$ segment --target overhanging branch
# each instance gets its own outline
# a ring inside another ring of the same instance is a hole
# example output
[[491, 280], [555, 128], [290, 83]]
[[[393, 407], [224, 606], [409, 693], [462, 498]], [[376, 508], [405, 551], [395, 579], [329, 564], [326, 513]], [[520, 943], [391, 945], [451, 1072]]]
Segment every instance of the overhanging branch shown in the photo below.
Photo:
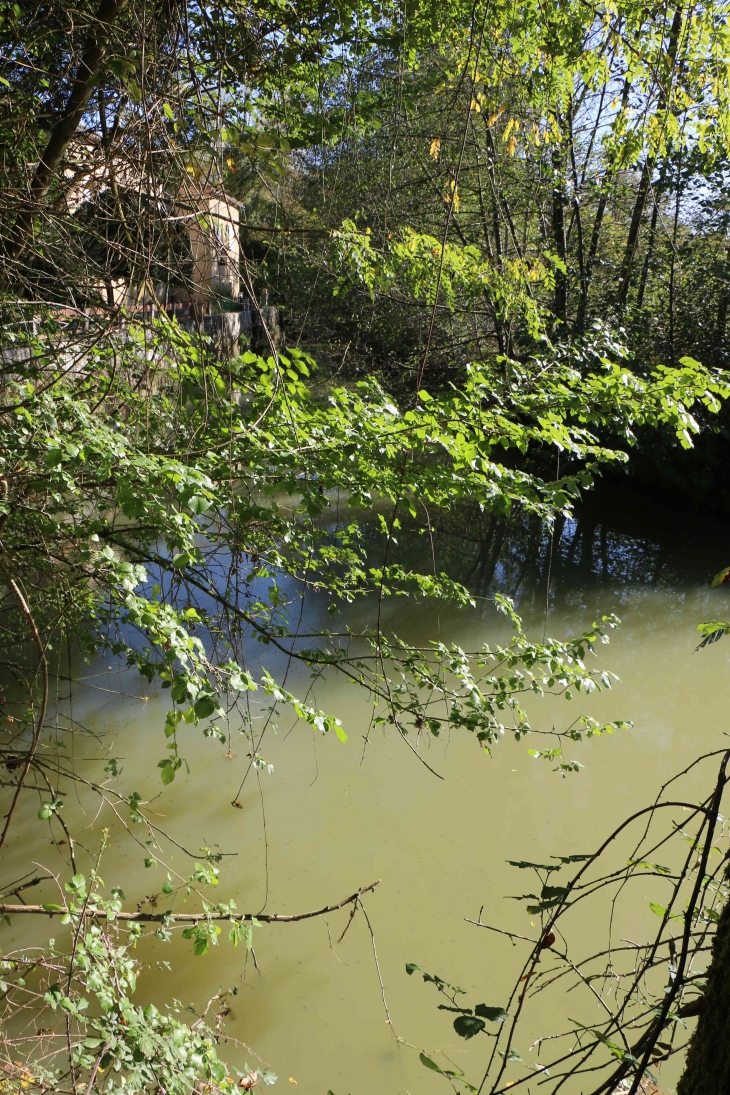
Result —
[[[262, 923], [295, 922], [317, 917], [336, 911], [359, 901], [362, 895], [375, 889], [381, 880], [376, 880], [335, 904], [329, 905], [316, 910], [297, 914], [228, 913], [212, 910], [208, 913], [176, 913], [169, 912], [157, 913], [138, 911], [121, 911], [114, 914], [114, 921], [128, 922], [193, 924], [210, 921], [241, 922], [254, 919]], [[64, 916], [69, 914], [69, 910], [45, 905], [0, 904], [0, 914], [9, 915], [20, 915]], [[83, 912], [83, 918], [91, 920], [108, 920], [107, 911], [90, 906]]]

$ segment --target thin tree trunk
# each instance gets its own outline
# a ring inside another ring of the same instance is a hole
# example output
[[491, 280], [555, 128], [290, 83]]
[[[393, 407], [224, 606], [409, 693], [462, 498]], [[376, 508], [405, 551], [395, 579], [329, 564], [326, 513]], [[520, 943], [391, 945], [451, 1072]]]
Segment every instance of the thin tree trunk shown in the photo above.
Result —
[[690, 1042], [684, 1071], [677, 1088], [677, 1095], [724, 1095], [730, 1091], [730, 900], [723, 909], [717, 926], [707, 978], [704, 1005]]
[[552, 155], [553, 180], [552, 195], [552, 227], [554, 244], [558, 258], [562, 261], [563, 270], [557, 267], [555, 277], [554, 311], [556, 318], [565, 325], [567, 314], [567, 271], [566, 262], [567, 252], [565, 222], [565, 208], [566, 202], [565, 187], [564, 156], [557, 150]]
[[[475, 139], [475, 154], [477, 170], [477, 178], [480, 212], [485, 243], [490, 262], [496, 265], [501, 270], [500, 237], [498, 211], [493, 199], [493, 227], [495, 239], [496, 255], [491, 243], [487, 213], [484, 198], [478, 143]], [[505, 355], [506, 346], [503, 317], [495, 307], [493, 314], [494, 316], [495, 331], [500, 355]], [[489, 299], [485, 292], [485, 299]]]
[[580, 201], [580, 188], [575, 153], [575, 144], [572, 120], [572, 106], [568, 117], [570, 148], [570, 156], [573, 192], [573, 211], [572, 218], [575, 224], [577, 239], [577, 249], [576, 247], [580, 287], [580, 301], [587, 299], [587, 284], [583, 224], [582, 211]]
[[647, 249], [642, 269], [640, 284], [637, 296], [637, 308], [642, 308], [648, 276], [655, 241], [657, 220], [658, 220], [658, 208], [661, 186], [661, 178], [654, 190], [654, 199]]
[[[625, 306], [630, 286], [634, 261], [636, 255], [641, 225], [655, 165], [655, 157], [649, 153], [644, 163], [636, 196], [627, 238], [621, 270], [620, 281], [616, 297], [616, 304], [620, 309]], [[674, 14], [667, 52], [669, 67], [668, 81], [672, 81], [674, 70], [678, 43], [682, 25], [682, 8], [677, 8]], [[666, 107], [666, 92], [661, 90], [659, 111]]]
[[675, 365], [675, 326], [675, 299], [678, 226], [682, 187], [682, 160], [680, 154], [678, 162], [675, 207], [675, 212], [673, 226], [671, 259], [670, 264], [669, 297], [669, 329], [671, 360], [671, 364]]
[[581, 334], [585, 329], [587, 314], [588, 296], [592, 274], [597, 254], [603, 220], [608, 198], [608, 191], [611, 174], [607, 172], [604, 181], [595, 216], [585, 269], [576, 321], [576, 331]]
[[[485, 118], [485, 130], [488, 155], [487, 168], [495, 203], [501, 207], [505, 217], [505, 253], [509, 245], [508, 241], [511, 237], [517, 256], [522, 259], [522, 249], [520, 245], [509, 204], [505, 194], [498, 186], [495, 171], [495, 167], [497, 160], [497, 153], [492, 134]], [[498, 216], [495, 212], [495, 221]]]
[[631, 276], [639, 239], [640, 229], [654, 168], [654, 158], [649, 156], [643, 166], [630, 223], [621, 270], [621, 278], [616, 299], [617, 305], [622, 308], [626, 302], [631, 282]]
[[[602, 185], [592, 230], [588, 252], [585, 262], [585, 267], [581, 285], [581, 292], [575, 326], [577, 333], [582, 333], [585, 329], [587, 317], [588, 299], [593, 269], [597, 255], [601, 232], [611, 184], [616, 166], [613, 157], [607, 166]], [[622, 111], [626, 108], [631, 86], [630, 80], [625, 80], [622, 92]]]

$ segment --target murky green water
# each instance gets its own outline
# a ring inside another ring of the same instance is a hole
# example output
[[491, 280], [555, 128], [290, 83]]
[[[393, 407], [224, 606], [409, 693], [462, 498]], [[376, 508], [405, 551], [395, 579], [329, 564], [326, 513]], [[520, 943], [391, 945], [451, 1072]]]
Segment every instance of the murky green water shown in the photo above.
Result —
[[[730, 640], [693, 655], [699, 620], [728, 617], [728, 592], [707, 588], [713, 573], [730, 561], [727, 532], [676, 513], [657, 520], [643, 504], [618, 505], [561, 528], [551, 554], [545, 541], [520, 532], [500, 546], [487, 540], [489, 529], [451, 529], [438, 545], [452, 572], [471, 581], [484, 597], [498, 587], [514, 595], [534, 637], [542, 638], [550, 570], [548, 633], [562, 637], [582, 631], [599, 614], [615, 611], [624, 624], [599, 657], [623, 682], [610, 693], [573, 702], [573, 713], [552, 702], [530, 708], [546, 729], [584, 711], [598, 718], [634, 720], [634, 729], [573, 748], [572, 755], [586, 767], [564, 781], [526, 753], [532, 743], [505, 741], [489, 760], [466, 733], [430, 742], [424, 755], [445, 779], [432, 777], [392, 731], [367, 733], [370, 710], [354, 688], [334, 679], [316, 686], [316, 703], [341, 717], [350, 739], [346, 745], [281, 718], [277, 734], [269, 731], [260, 750], [275, 772], [252, 775], [238, 792], [247, 763], [245, 738], [234, 736], [231, 752], [189, 729], [184, 751], [193, 770], [161, 794], [156, 763], [161, 755], [165, 698], [127, 671], [96, 665], [65, 707], [80, 733], [64, 735], [68, 750], [83, 758], [119, 757], [121, 789], [152, 797], [161, 822], [192, 848], [217, 844], [227, 853], [217, 899], [234, 898], [240, 911], [303, 912], [337, 900], [379, 878], [377, 890], [365, 899], [392, 1027], [388, 1025], [368, 925], [359, 914], [340, 945], [346, 911], [308, 922], [262, 928], [254, 938], [258, 970], [243, 950], [223, 943], [204, 958], [193, 958], [189, 944], [150, 942], [143, 953], [150, 967], [140, 984], [140, 996], [199, 1005], [220, 989], [236, 989], [226, 1031], [252, 1049], [229, 1046], [229, 1056], [240, 1064], [261, 1058], [278, 1074], [280, 1091], [294, 1078], [301, 1093], [347, 1095], [443, 1091], [445, 1082], [422, 1068], [416, 1051], [395, 1041], [393, 1033], [434, 1055], [441, 1049], [478, 1081], [487, 1040], [460, 1041], [430, 986], [404, 972], [410, 961], [468, 989], [470, 1000], [502, 1005], [522, 953], [505, 940], [464, 922], [477, 917], [528, 935], [531, 917], [504, 895], [526, 892], [507, 859], [543, 860], [551, 855], [591, 852], [610, 827], [654, 796], [661, 782], [704, 751], [727, 742]], [[472, 612], [399, 605], [397, 629], [405, 638], [440, 639], [471, 648], [508, 633], [487, 598]], [[123, 885], [130, 904], [160, 890], [162, 871], [139, 872], [146, 849], [127, 840], [106, 855], [103, 872], [107, 885]], [[30, 803], [15, 827], [5, 866], [6, 879], [24, 873], [31, 839], [37, 863], [58, 872], [61, 858]], [[103, 825], [120, 826], [81, 794], [66, 803], [69, 824], [87, 812], [80, 843], [95, 850]], [[47, 922], [16, 923], [4, 932], [3, 948], [48, 937]], [[633, 926], [639, 933], [655, 891], [653, 880], [637, 895]], [[529, 1061], [528, 1043], [552, 1017], [538, 1011], [519, 1049]], [[354, 627], [366, 619], [370, 607], [360, 604], [346, 618]], [[287, 687], [302, 692], [309, 682], [292, 671]], [[184, 873], [189, 862], [177, 851], [170, 864]], [[664, 1073], [670, 1089], [676, 1069]]]

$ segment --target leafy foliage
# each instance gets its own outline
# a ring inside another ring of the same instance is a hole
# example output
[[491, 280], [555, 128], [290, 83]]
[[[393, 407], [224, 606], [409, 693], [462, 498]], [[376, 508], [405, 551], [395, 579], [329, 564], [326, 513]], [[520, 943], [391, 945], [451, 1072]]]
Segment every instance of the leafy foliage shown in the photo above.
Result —
[[[719, 357], [704, 365], [682, 347], [677, 316], [678, 213], [671, 242], [668, 334], [659, 353], [640, 352], [635, 319], [661, 280], [650, 270], [660, 204], [682, 196], [696, 177], [722, 182], [729, 140], [725, 10], [715, 4], [685, 15], [623, 2], [598, 10], [561, 5], [393, 5], [167, 4], [146, 8], [109, 1], [72, 7], [51, 4], [2, 4], [0, 356], [0, 665], [25, 691], [0, 750], [13, 795], [0, 838], [2, 847], [30, 773], [42, 783], [38, 822], [65, 829], [62, 786], [83, 779], [52, 739], [52, 678], [70, 670], [68, 651], [118, 656], [169, 695], [156, 764], [164, 788], [183, 770], [187, 727], [222, 745], [233, 730], [247, 734], [253, 770], [270, 770], [254, 732], [284, 706], [314, 731], [348, 741], [341, 719], [291, 692], [266, 658], [271, 649], [319, 676], [338, 673], [360, 686], [376, 708], [374, 724], [392, 726], [423, 762], [421, 735], [465, 729], [489, 752], [502, 737], [544, 733], [528, 717], [525, 696], [586, 694], [611, 686], [613, 677], [585, 663], [619, 621], [607, 615], [576, 640], [532, 642], [508, 599], [497, 600], [514, 631], [509, 642], [469, 651], [445, 643], [409, 644], [383, 623], [388, 598], [421, 598], [469, 609], [473, 592], [436, 567], [394, 560], [391, 548], [404, 525], [430, 534], [432, 516], [464, 503], [501, 518], [525, 512], [548, 524], [566, 514], [599, 472], [626, 465], [631, 447], [646, 433], [687, 450], [730, 393]], [[70, 951], [50, 946], [32, 966], [44, 992], [28, 987], [24, 955], [3, 957], [8, 1021], [28, 1004], [63, 1014], [68, 1029], [63, 1067], [7, 1061], [12, 1083], [84, 1091], [230, 1091], [236, 1083], [213, 1049], [218, 1032], [135, 1003], [137, 923], [121, 928], [122, 894], [103, 899], [97, 864], [82, 874], [67, 830], [71, 872], [61, 899], [42, 908], [71, 931]], [[197, 957], [218, 944], [223, 919], [231, 944], [251, 947], [256, 921], [207, 896], [219, 882], [220, 853], [203, 847], [187, 876], [168, 869], [160, 893], [194, 899], [199, 909], [181, 930]], [[144, 833], [144, 868], [163, 865], [163, 835], [138, 791], [109, 787], [121, 772], [113, 757], [89, 787], [131, 833]], [[241, 223], [242, 250], [226, 286], [201, 288], [197, 240], [205, 239], [218, 272], [231, 258], [209, 203], [224, 195]], [[424, 973], [446, 999], [460, 1037], [498, 1037], [508, 1013], [492, 1005], [459, 1006], [460, 990]], [[533, 754], [564, 775], [579, 768], [563, 747], [628, 725], [578, 717]], [[274, 337], [260, 289], [308, 301], [294, 346]], [[561, 864], [538, 870], [534, 913], [557, 915], [583, 892], [552, 881]], [[238, 307], [256, 320], [236, 352], [209, 333]], [[356, 342], [350, 365], [320, 371], [305, 347], [316, 326], [325, 359]], [[312, 601], [329, 608], [334, 624], [303, 635], [297, 618]], [[337, 630], [337, 610], [358, 599], [368, 604], [368, 624]], [[653, 225], [642, 252], [637, 235], [654, 185]], [[165, 911], [155, 934], [168, 940], [177, 921]], [[423, 1065], [476, 1090], [422, 1053]], [[714, 641], [729, 625], [710, 624], [703, 642]], [[724, 338], [723, 294], [719, 288], [717, 329]], [[502, 1062], [521, 1060], [507, 1038]], [[401, 124], [409, 147], [396, 156]]]

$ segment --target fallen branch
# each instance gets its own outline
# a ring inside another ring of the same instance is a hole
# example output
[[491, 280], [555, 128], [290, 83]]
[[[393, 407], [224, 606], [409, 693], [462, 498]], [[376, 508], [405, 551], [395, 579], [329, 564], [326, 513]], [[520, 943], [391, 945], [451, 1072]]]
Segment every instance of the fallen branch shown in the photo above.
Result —
[[[261, 923], [284, 922], [294, 922], [325, 915], [358, 901], [364, 893], [374, 890], [381, 880], [378, 880], [337, 903], [309, 912], [294, 914], [241, 913], [237, 914], [223, 913], [213, 910], [208, 913], [148, 913], [140, 911], [121, 911], [114, 914], [114, 920], [128, 922], [161, 923], [178, 923], [191, 924], [208, 921], [230, 921], [241, 922], [255, 919]], [[9, 915], [31, 915], [60, 916], [68, 914], [68, 910], [63, 908], [52, 908], [44, 905], [0, 904], [0, 914]], [[108, 920], [107, 911], [88, 907], [83, 914], [86, 919], [100, 920]]]

